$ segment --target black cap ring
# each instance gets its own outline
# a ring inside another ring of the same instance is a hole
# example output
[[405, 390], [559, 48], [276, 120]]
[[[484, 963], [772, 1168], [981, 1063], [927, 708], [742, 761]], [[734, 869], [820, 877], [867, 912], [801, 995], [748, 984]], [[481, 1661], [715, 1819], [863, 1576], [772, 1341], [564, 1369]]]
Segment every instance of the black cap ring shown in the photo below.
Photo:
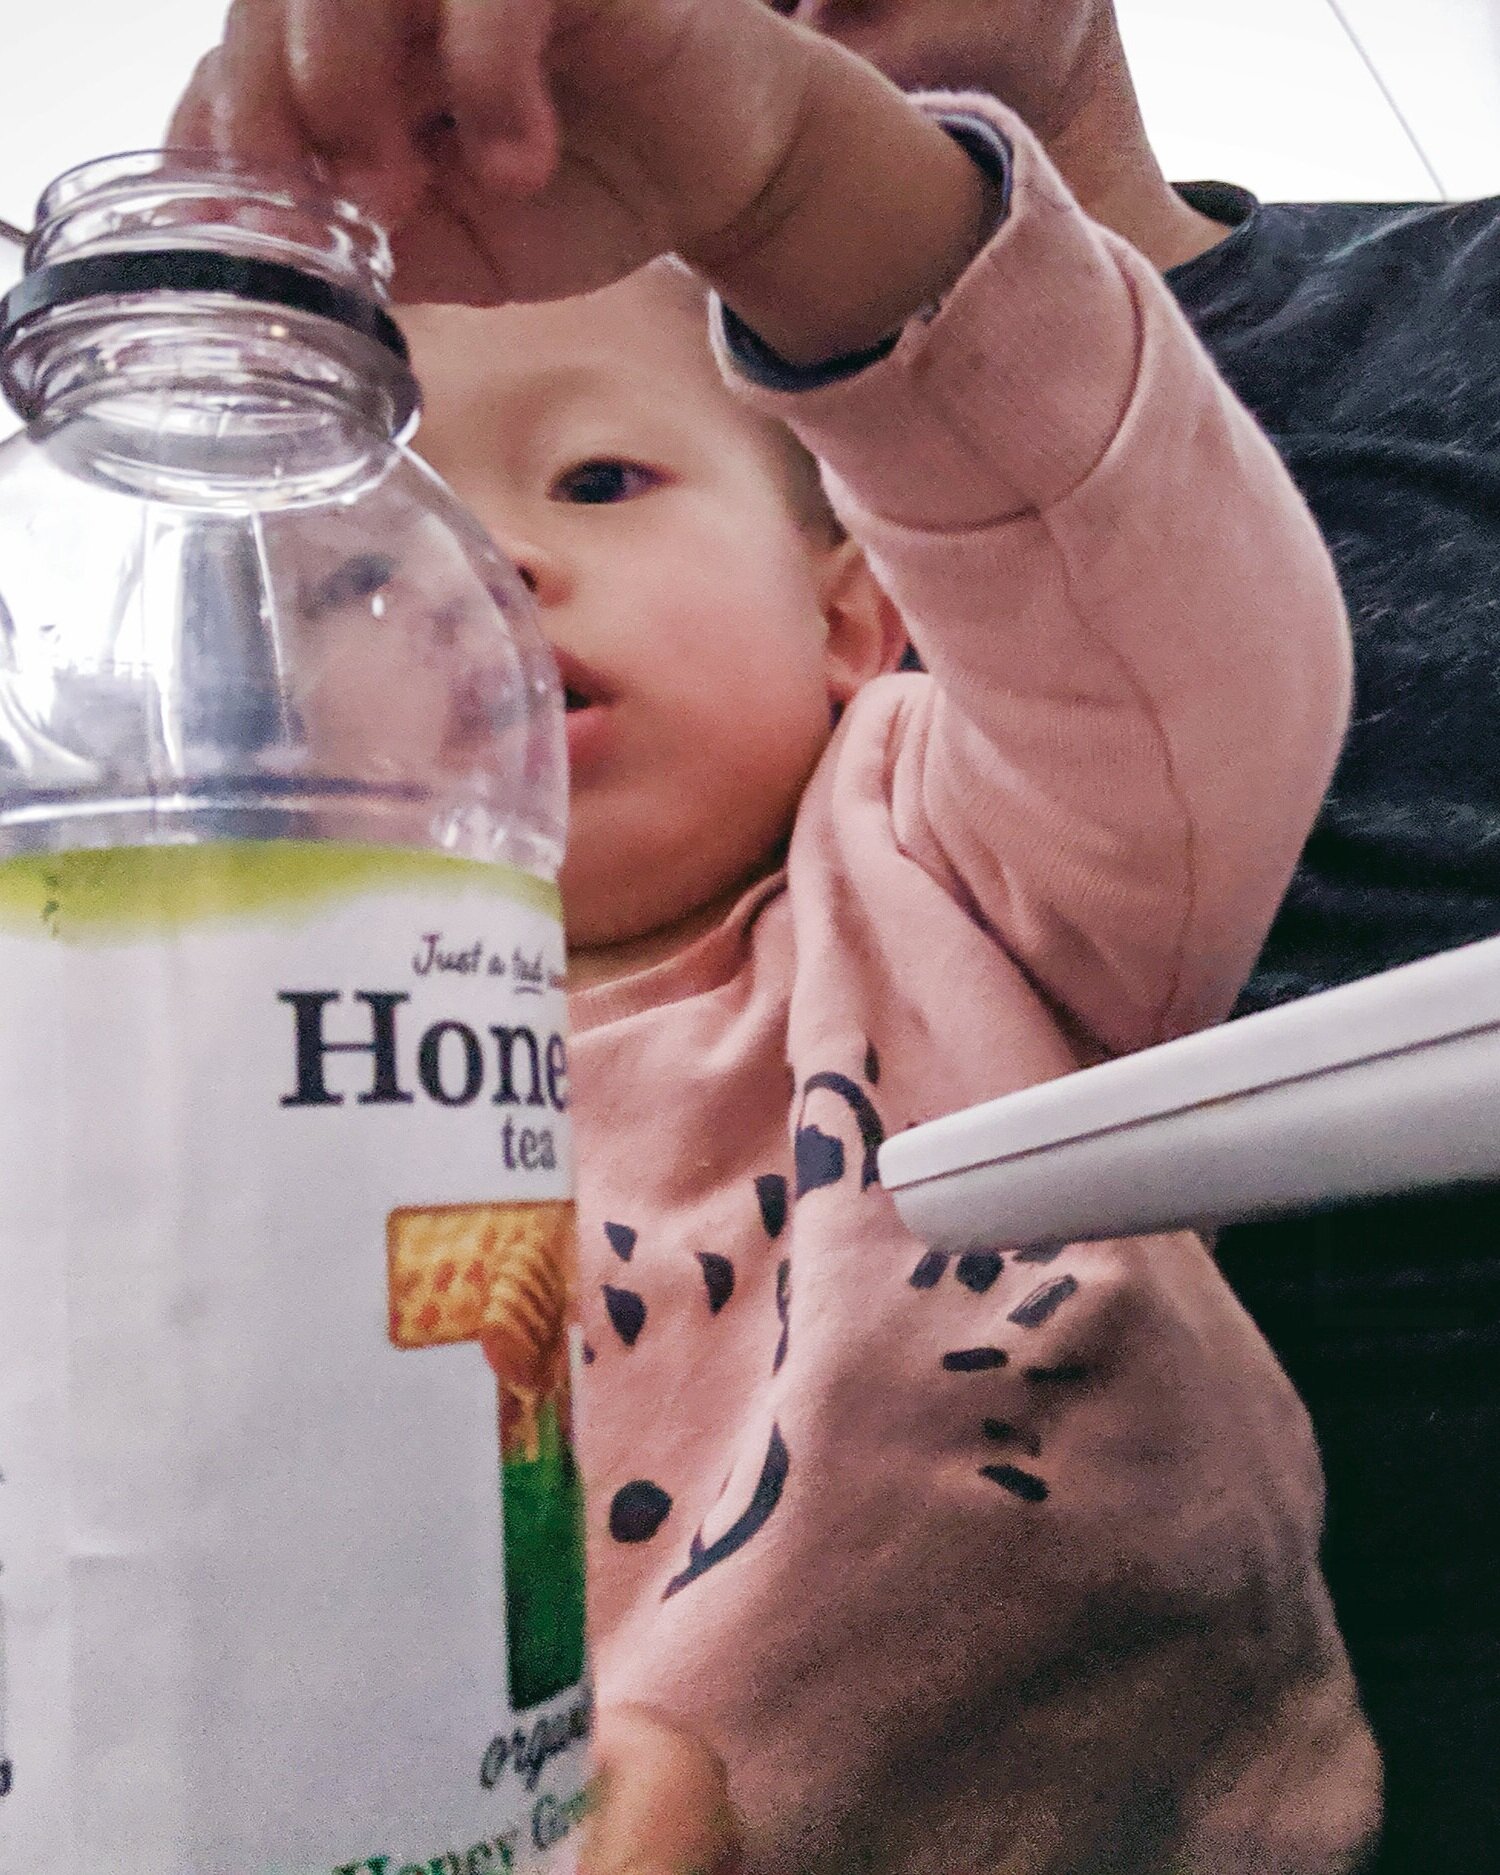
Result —
[[223, 293], [245, 301], [277, 305], [331, 320], [380, 344], [405, 364], [409, 362], [408, 348], [398, 325], [378, 304], [362, 295], [291, 266], [207, 249], [120, 250], [51, 263], [28, 275], [0, 300], [0, 346], [9, 340], [23, 323], [42, 313], [93, 298], [131, 296], [150, 292]]

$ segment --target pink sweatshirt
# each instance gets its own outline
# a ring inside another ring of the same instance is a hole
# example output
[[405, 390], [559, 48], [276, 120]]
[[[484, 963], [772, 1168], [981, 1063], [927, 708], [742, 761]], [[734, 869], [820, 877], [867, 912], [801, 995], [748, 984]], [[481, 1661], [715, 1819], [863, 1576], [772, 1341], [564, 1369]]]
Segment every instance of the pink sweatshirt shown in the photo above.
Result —
[[823, 458], [838, 511], [872, 557], [933, 674], [879, 679], [850, 707], [803, 800], [786, 865], [684, 955], [573, 998], [587, 1370], [582, 1447], [590, 1496], [593, 1638], [602, 1700], [646, 1699], [679, 1715], [723, 1752], [747, 1820], [750, 1875], [853, 1871], [1261, 1875], [1347, 1869], [1373, 1820], [1378, 1774], [1317, 1567], [1322, 1481], [1305, 1413], [1198, 1241], [1187, 1235], [941, 1259], [908, 1236], [876, 1178], [875, 1149], [892, 1131], [1222, 1018], [1257, 951], [1325, 787], [1345, 719], [1349, 655], [1338, 588], [1314, 526], [1271, 450], [1212, 370], [1150, 265], [1082, 215], [1024, 127], [996, 105], [943, 100], [1001, 125], [1016, 153], [1011, 213], [933, 320], [912, 322], [893, 355], [850, 380], [793, 396], [744, 388]]

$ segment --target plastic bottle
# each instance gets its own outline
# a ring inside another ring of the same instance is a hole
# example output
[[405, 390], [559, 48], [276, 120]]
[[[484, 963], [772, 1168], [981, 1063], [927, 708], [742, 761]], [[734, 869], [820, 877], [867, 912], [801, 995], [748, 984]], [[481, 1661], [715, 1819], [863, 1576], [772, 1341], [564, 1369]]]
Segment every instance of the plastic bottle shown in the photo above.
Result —
[[406, 447], [418, 399], [399, 332], [384, 309], [385, 242], [350, 206], [204, 157], [111, 158], [66, 175], [45, 195], [25, 277], [0, 306], [0, 382], [26, 429], [0, 448], [0, 1584], [6, 1782], [0, 1800], [2, 1875], [423, 1875], [571, 1865], [587, 1770], [581, 1515], [570, 1441], [572, 1194], [557, 872], [567, 807], [562, 697], [520, 577]]

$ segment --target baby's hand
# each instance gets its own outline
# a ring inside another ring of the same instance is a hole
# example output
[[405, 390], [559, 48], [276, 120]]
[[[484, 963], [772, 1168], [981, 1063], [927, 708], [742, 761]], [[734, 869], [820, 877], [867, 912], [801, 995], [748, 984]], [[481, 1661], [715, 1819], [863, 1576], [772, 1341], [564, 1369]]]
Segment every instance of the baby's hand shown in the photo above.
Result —
[[595, 1743], [599, 1777], [596, 1807], [590, 1819], [581, 1864], [583, 1875], [730, 1875], [740, 1867], [739, 1824], [727, 1790], [723, 1766], [706, 1745], [658, 1712], [625, 1705], [601, 1711]]
[[402, 237], [403, 297], [491, 302], [561, 296], [609, 283], [659, 254], [723, 240], [765, 198], [797, 137], [822, 48], [812, 35], [788, 26], [755, 0], [233, 0], [222, 43], [200, 66], [174, 118], [171, 140], [283, 165], [315, 161]]
[[674, 250], [698, 268], [764, 337], [794, 359], [827, 356], [878, 340], [955, 276], [983, 236], [985, 188], [972, 165], [942, 132], [870, 68], [756, 0], [233, 0], [222, 44], [202, 62], [172, 121], [171, 141], [279, 166], [314, 164], [374, 212], [393, 234], [399, 299], [488, 303], [561, 297], [604, 285]]

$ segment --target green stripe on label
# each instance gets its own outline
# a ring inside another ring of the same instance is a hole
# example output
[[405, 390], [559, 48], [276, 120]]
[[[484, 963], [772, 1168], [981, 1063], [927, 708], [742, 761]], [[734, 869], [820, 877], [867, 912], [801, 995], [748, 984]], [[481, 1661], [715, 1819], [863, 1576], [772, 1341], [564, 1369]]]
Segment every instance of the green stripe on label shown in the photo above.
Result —
[[512, 900], [556, 919], [562, 914], [556, 885], [508, 866], [412, 849], [329, 842], [246, 841], [74, 850], [0, 861], [0, 930], [78, 940], [169, 931], [213, 921], [296, 912], [355, 898], [369, 891], [459, 889]]

